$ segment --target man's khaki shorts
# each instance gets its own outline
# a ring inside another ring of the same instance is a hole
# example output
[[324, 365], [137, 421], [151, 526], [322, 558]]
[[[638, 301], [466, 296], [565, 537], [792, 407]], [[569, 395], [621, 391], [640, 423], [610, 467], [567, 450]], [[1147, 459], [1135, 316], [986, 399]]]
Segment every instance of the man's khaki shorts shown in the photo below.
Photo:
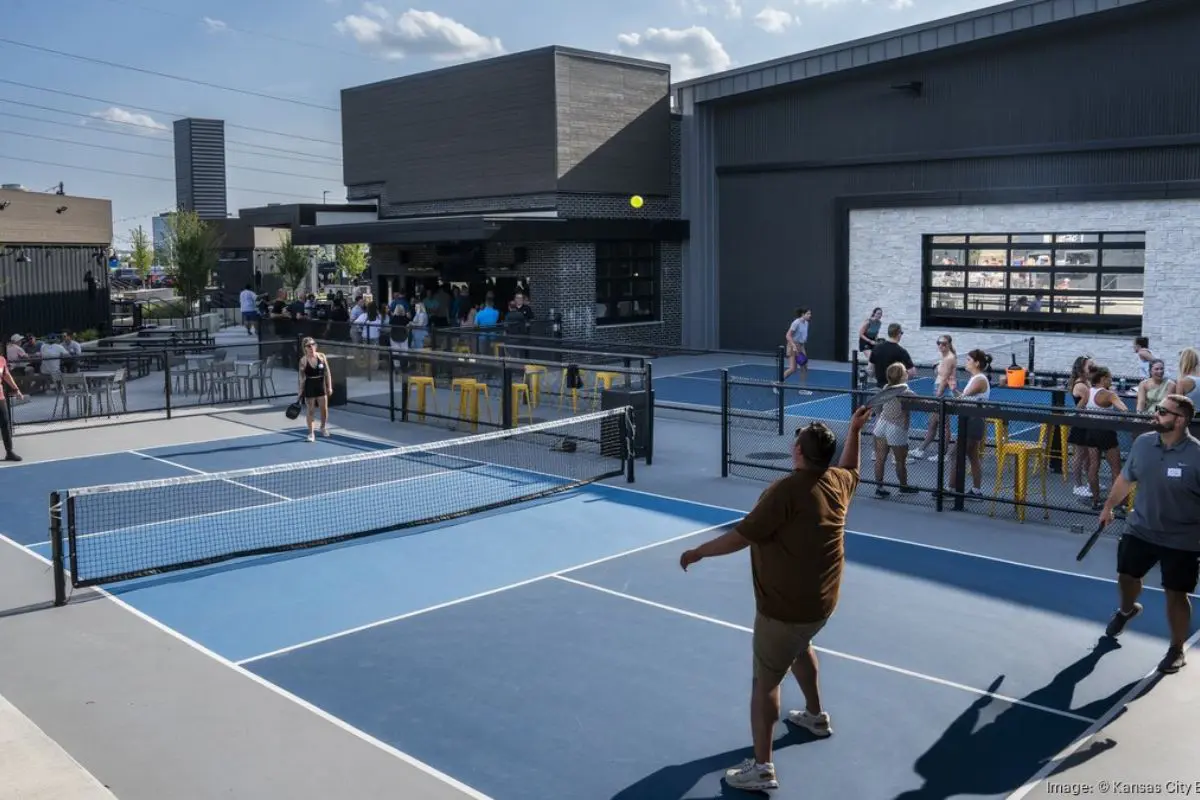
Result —
[[754, 677], [769, 688], [777, 687], [786, 676], [796, 658], [808, 650], [814, 637], [825, 626], [827, 619], [812, 623], [787, 623], [772, 619], [757, 612], [753, 635], [753, 665]]

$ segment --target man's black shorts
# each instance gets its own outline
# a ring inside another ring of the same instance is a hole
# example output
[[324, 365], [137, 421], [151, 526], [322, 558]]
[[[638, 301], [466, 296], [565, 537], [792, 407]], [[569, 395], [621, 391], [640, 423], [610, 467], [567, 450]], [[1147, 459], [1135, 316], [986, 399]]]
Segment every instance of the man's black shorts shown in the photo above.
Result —
[[1200, 581], [1200, 553], [1175, 549], [1152, 543], [1130, 534], [1124, 534], [1119, 541], [1117, 563], [1118, 573], [1141, 579], [1157, 564], [1160, 568], [1163, 590], [1194, 593]]

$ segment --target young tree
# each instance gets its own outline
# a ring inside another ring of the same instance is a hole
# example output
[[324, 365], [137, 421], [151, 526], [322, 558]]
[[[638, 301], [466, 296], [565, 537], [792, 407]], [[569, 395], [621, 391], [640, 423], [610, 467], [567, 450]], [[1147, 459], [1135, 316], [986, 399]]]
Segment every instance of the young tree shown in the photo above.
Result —
[[282, 278], [285, 288], [291, 293], [295, 293], [309, 276], [311, 258], [309, 251], [301, 246], [295, 245], [289, 232], [283, 239], [280, 246], [275, 254], [275, 269]]
[[339, 268], [352, 281], [356, 279], [366, 271], [368, 264], [368, 253], [366, 244], [347, 244], [336, 246], [336, 262]]
[[180, 210], [169, 218], [166, 240], [162, 255], [164, 265], [174, 281], [175, 289], [190, 310], [203, 296], [218, 265], [221, 237], [214, 227], [200, 217], [196, 212]]
[[143, 286], [147, 284], [150, 270], [154, 263], [154, 254], [151, 242], [141, 225], [130, 231], [132, 252], [130, 258], [131, 265], [143, 282]]

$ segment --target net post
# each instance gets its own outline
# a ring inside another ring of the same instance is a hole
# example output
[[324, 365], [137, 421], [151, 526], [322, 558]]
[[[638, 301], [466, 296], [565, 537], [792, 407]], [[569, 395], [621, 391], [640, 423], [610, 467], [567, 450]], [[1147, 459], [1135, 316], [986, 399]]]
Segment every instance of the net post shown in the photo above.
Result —
[[[860, 350], [854, 349], [851, 354], [850, 389], [854, 390], [859, 389], [859, 378], [858, 380], [860, 365]], [[857, 398], [854, 396], [852, 402], [856, 402]]]
[[166, 417], [169, 421], [172, 416], [172, 392], [171, 388], [172, 384], [171, 376], [170, 357], [168, 351], [165, 350], [161, 353], [164, 378], [164, 387], [165, 409]]
[[1030, 337], [1028, 343], [1028, 364], [1027, 371], [1031, 374], [1035, 372], [1035, 356], [1036, 352], [1035, 337]]
[[721, 454], [721, 474], [723, 478], [728, 477], [729, 429], [730, 416], [729, 411], [729, 400], [730, 396], [729, 385], [729, 369], [721, 369], [721, 376]]
[[57, 608], [67, 603], [63, 557], [64, 550], [63, 545], [62, 515], [61, 494], [56, 491], [50, 494], [50, 532], [51, 554], [55, 596], [54, 604]]
[[785, 380], [784, 374], [786, 370], [786, 348], [781, 345], [777, 350], [776, 378], [778, 386], [776, 409], [777, 415], [777, 432], [779, 436], [784, 436], [785, 398], [785, 390], [784, 386]]

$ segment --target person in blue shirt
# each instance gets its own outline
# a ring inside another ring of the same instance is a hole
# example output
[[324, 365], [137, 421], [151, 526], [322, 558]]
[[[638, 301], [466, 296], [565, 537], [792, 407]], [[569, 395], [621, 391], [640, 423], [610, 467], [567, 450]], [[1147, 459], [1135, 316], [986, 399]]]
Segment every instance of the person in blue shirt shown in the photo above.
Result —
[[476, 314], [475, 323], [477, 327], [493, 327], [499, 322], [499, 313], [494, 307], [492, 301], [489, 299], [485, 301], [484, 308], [480, 309]]

